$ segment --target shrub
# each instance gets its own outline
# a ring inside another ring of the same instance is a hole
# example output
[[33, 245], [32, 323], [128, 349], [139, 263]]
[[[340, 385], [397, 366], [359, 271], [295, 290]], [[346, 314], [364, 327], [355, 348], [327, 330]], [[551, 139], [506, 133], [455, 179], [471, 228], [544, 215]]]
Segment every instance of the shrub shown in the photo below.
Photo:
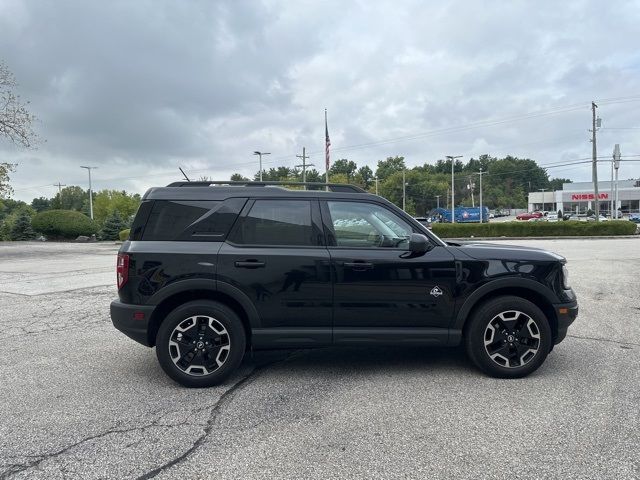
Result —
[[636, 228], [634, 222], [626, 221], [586, 222], [568, 221], [566, 222], [499, 222], [484, 224], [433, 224], [433, 232], [443, 238], [495, 237], [561, 236], [602, 236], [631, 235], [636, 233]]
[[120, 241], [124, 241], [128, 239], [129, 238], [130, 230], [131, 229], [126, 229], [119, 232], [119, 239]]
[[[36, 212], [28, 205], [18, 205], [10, 214], [5, 216], [0, 222], [0, 240], [15, 240], [14, 236], [12, 233], [15, 225], [18, 218], [25, 214], [29, 219], [29, 223], [31, 223], [31, 219]], [[30, 237], [35, 239], [35, 234], [34, 237]]]
[[105, 240], [115, 240], [119, 238], [119, 232], [126, 226], [118, 210], [114, 210], [111, 214], [108, 215], [104, 222], [101, 232], [101, 238]]
[[51, 238], [75, 238], [81, 235], [89, 236], [98, 232], [97, 225], [88, 217], [80, 212], [68, 210], [47, 210], [39, 213], [35, 215], [32, 221], [33, 228], [38, 232], [40, 232]]
[[11, 240], [18, 241], [30, 240], [34, 239], [36, 235], [32, 227], [32, 223], [31, 216], [26, 212], [21, 212], [16, 218], [10, 231], [10, 236]]

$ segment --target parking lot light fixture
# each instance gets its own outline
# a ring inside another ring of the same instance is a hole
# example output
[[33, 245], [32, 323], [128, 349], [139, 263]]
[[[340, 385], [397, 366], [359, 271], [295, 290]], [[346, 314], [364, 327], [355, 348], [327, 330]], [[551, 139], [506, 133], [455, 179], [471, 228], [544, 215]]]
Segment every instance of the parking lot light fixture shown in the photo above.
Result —
[[271, 152], [266, 152], [254, 151], [254, 155], [255, 155], [259, 156], [259, 178], [261, 182], [263, 179], [262, 157], [264, 155], [269, 155], [270, 153]]

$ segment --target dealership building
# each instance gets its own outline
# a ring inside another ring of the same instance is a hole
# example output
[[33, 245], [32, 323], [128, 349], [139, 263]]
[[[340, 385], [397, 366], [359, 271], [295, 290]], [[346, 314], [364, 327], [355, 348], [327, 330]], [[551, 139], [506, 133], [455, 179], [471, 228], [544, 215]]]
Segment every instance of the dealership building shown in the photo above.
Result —
[[[562, 190], [530, 192], [528, 196], [528, 211], [534, 211], [538, 210], [545, 211], [556, 211], [560, 210], [564, 213], [573, 213], [584, 214], [590, 209], [595, 211], [595, 199], [593, 182], [579, 182], [575, 183], [563, 183]], [[640, 212], [640, 180], [618, 180], [618, 209], [624, 213]], [[615, 192], [610, 181], [598, 182], [600, 212], [604, 214], [611, 214], [611, 203], [615, 198]]]

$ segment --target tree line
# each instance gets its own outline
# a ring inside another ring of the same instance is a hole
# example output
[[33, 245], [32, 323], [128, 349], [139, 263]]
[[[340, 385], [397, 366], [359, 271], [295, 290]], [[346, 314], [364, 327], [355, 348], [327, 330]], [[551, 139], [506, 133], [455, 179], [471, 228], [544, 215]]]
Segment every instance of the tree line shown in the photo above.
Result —
[[[398, 205], [402, 205], [402, 187], [403, 171], [405, 179], [406, 210], [412, 215], [426, 215], [439, 204], [443, 208], [450, 208], [451, 188], [451, 160], [439, 160], [434, 164], [426, 163], [408, 169], [403, 156], [394, 156], [378, 161], [375, 172], [367, 165], [359, 167], [356, 162], [345, 159], [335, 160], [329, 171], [329, 181], [335, 183], [349, 183], [357, 185], [375, 194], [377, 181], [378, 194]], [[455, 198], [456, 206], [479, 205], [479, 173], [482, 169], [483, 204], [492, 209], [527, 208], [527, 192], [561, 189], [563, 183], [571, 183], [567, 178], [550, 178], [546, 170], [531, 159], [508, 156], [501, 158], [482, 155], [464, 162], [456, 159], [453, 165]], [[302, 170], [281, 166], [262, 171], [263, 181], [302, 181]], [[325, 175], [314, 169], [306, 171], [306, 180], [310, 182], [325, 182]], [[236, 173], [231, 176], [231, 180], [248, 181], [240, 174]], [[252, 180], [259, 180], [261, 172], [257, 172]]]
[[[0, 240], [28, 240], [37, 237], [32, 225], [32, 219], [41, 212], [62, 210], [82, 213], [88, 217], [90, 213], [89, 202], [89, 191], [77, 186], [69, 186], [60, 190], [58, 194], [51, 198], [43, 197], [34, 198], [30, 204], [17, 200], [0, 198]], [[95, 228], [100, 238], [110, 240], [118, 238], [118, 232], [129, 227], [141, 200], [140, 194], [130, 194], [125, 191], [105, 189], [92, 194]]]

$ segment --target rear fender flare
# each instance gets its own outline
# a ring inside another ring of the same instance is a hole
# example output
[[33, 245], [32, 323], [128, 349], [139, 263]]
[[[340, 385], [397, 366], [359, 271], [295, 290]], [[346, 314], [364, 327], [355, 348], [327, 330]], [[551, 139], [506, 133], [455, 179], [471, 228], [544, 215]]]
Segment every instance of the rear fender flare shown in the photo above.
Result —
[[213, 294], [220, 293], [231, 298], [235, 301], [242, 307], [246, 314], [251, 328], [259, 328], [261, 325], [261, 319], [254, 304], [248, 296], [238, 288], [227, 283], [218, 281], [211, 279], [189, 279], [176, 281], [166, 286], [149, 298], [148, 305], [158, 305], [168, 298], [181, 293], [192, 291], [209, 291]]

